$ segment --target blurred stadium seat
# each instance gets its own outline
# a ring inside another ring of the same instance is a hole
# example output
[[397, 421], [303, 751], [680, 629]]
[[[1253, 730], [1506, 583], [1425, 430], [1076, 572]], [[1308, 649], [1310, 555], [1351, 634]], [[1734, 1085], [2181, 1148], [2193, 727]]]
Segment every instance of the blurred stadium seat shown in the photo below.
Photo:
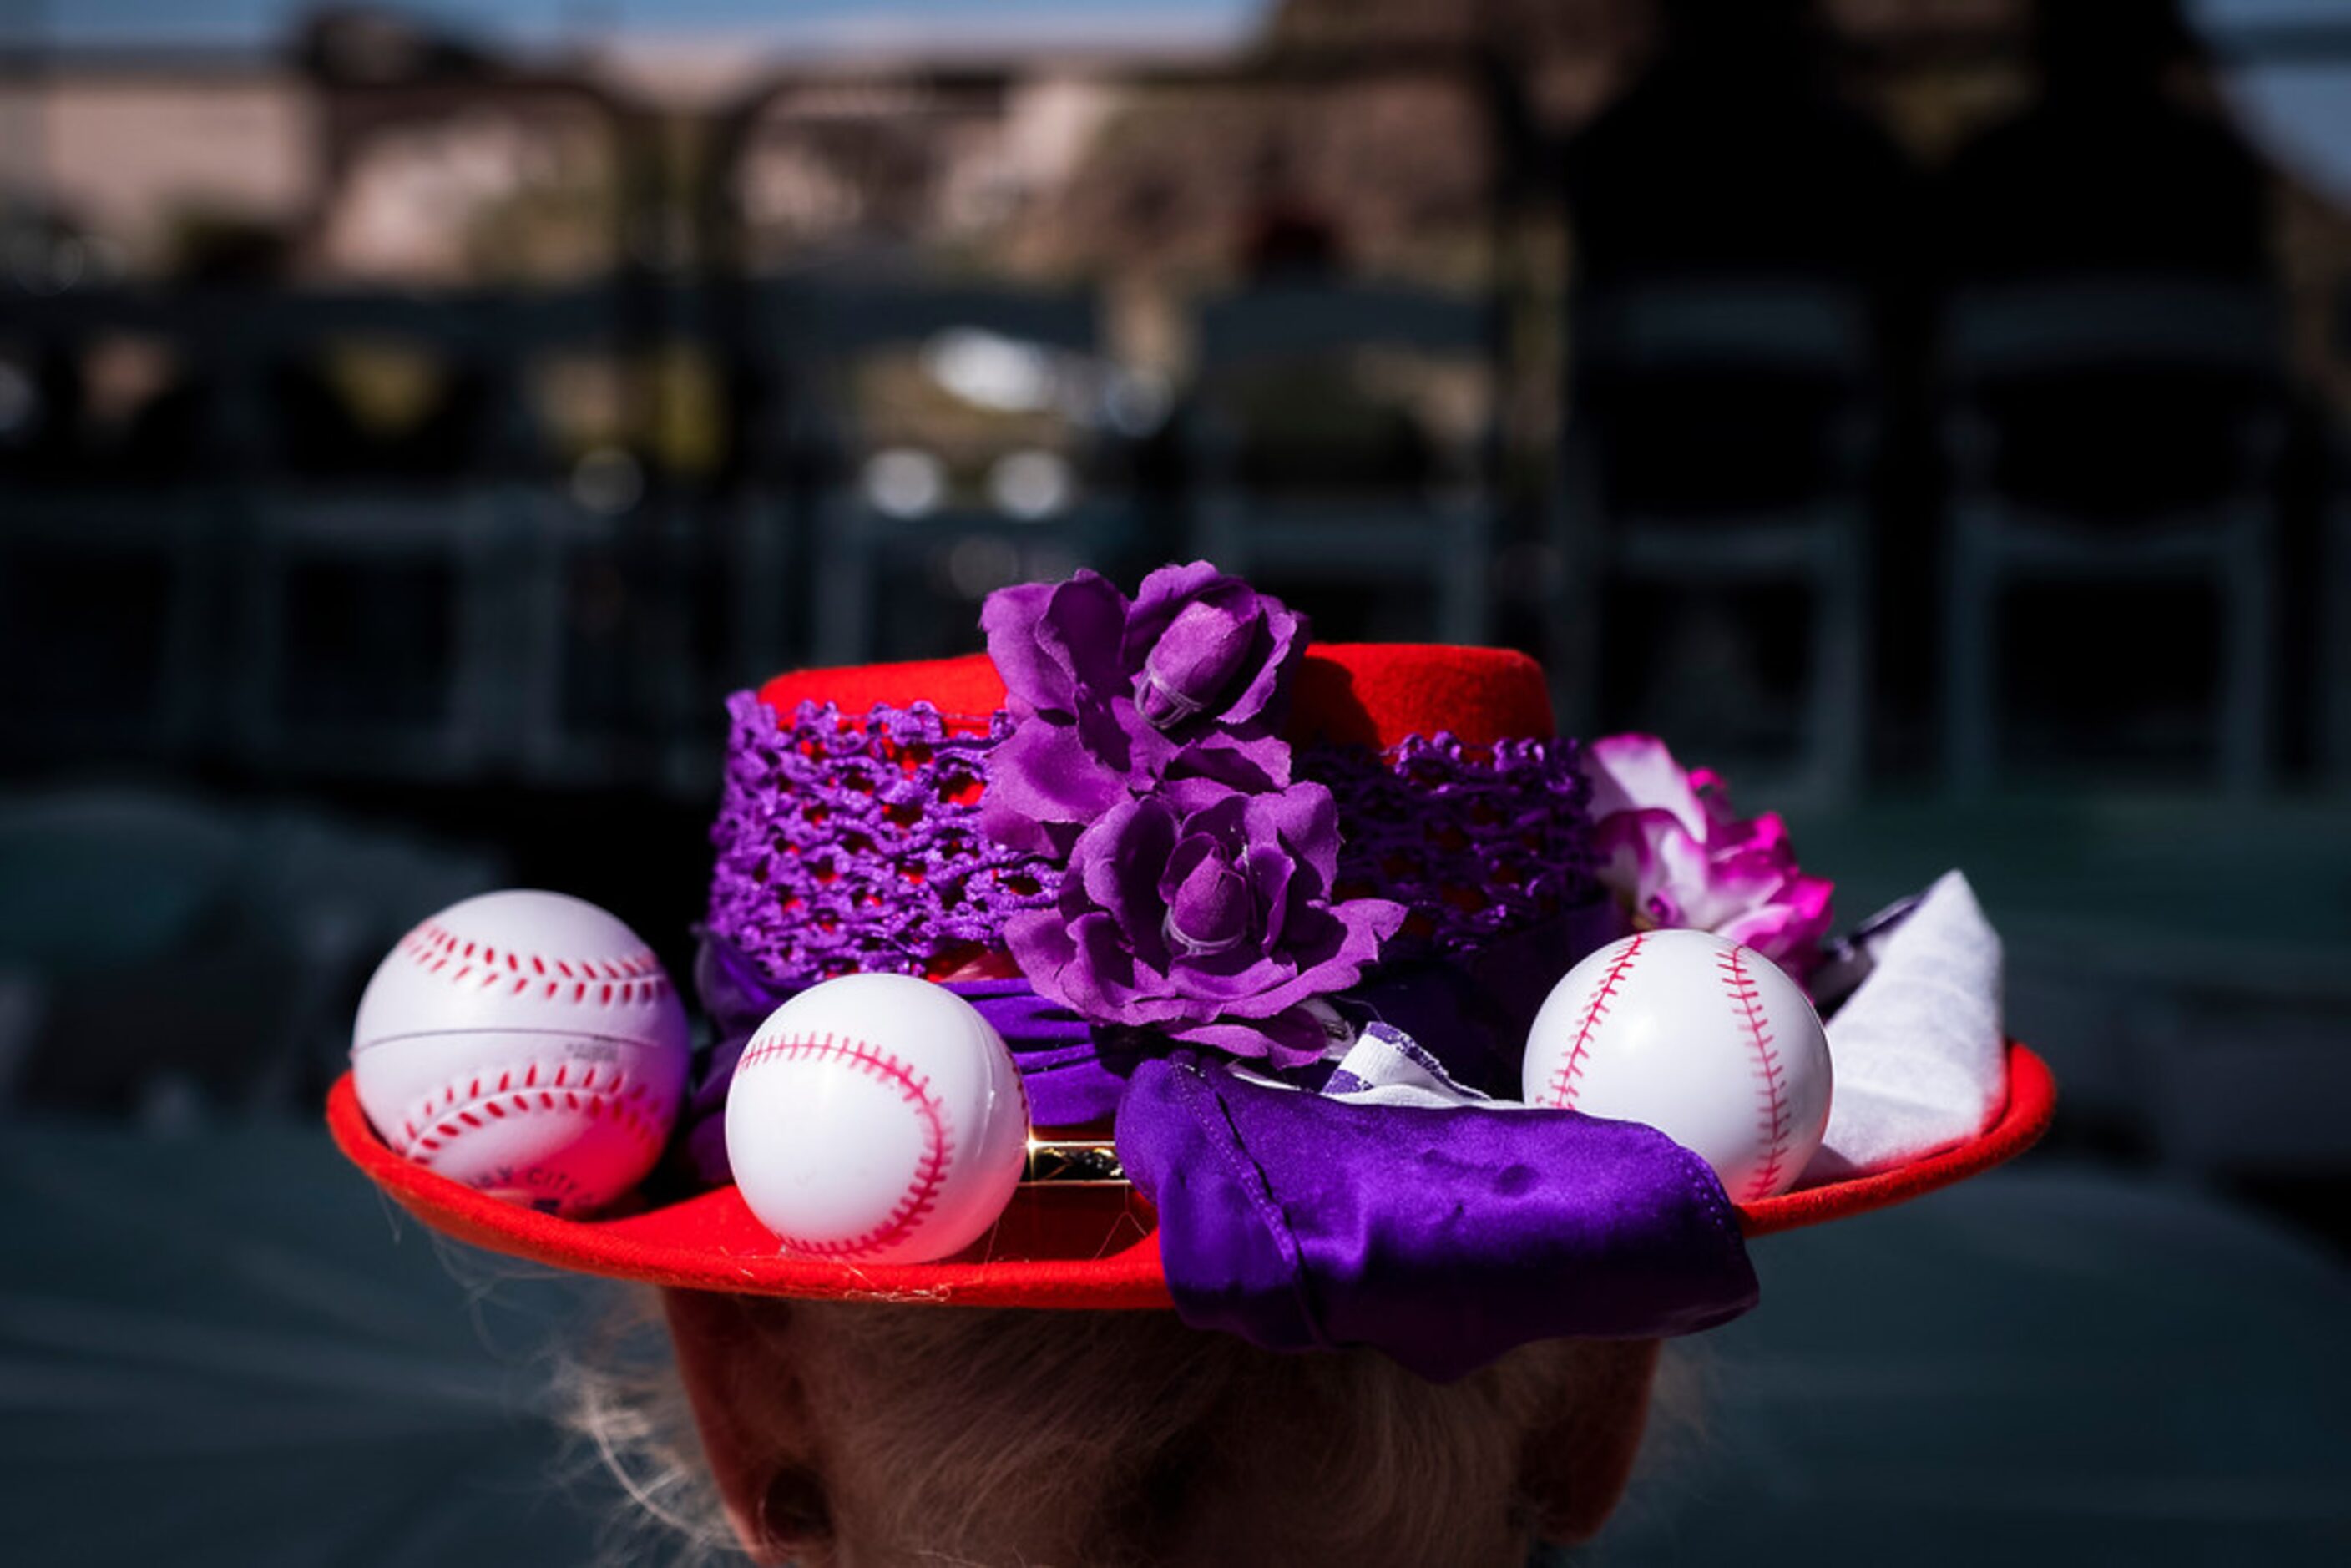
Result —
[[[1196, 363], [1185, 427], [1190, 550], [1232, 571], [1273, 585], [1300, 579], [1373, 591], [1385, 588], [1423, 604], [1426, 635], [1444, 643], [1488, 642], [1493, 622], [1493, 554], [1499, 533], [1499, 432], [1492, 372], [1502, 319], [1492, 299], [1404, 287], [1332, 281], [1260, 287], [1201, 301], [1195, 310]], [[1487, 376], [1489, 407], [1467, 444], [1416, 463], [1409, 454], [1427, 438], [1361, 426], [1332, 432], [1332, 409], [1356, 355], [1383, 350], [1474, 368]], [[1248, 397], [1253, 379], [1299, 371], [1326, 377], [1303, 402], [1285, 400], [1286, 421], [1277, 423], [1265, 397]]]
[[1791, 583], [1806, 591], [1808, 662], [1795, 790], [1832, 798], [1852, 796], [1867, 764], [1872, 572], [1870, 482], [1883, 436], [1881, 406], [1886, 397], [1868, 297], [1841, 285], [1794, 279], [1727, 278], [1619, 287], [1578, 300], [1572, 334], [1574, 390], [1556, 517], [1567, 591], [1551, 617], [1559, 664], [1586, 699], [1570, 721], [1583, 733], [1603, 723], [1596, 706], [1603, 661], [1628, 658], [1630, 625], [1612, 610], [1623, 584], [1643, 582], [1674, 588]]
[[[1989, 786], [2000, 759], [2001, 594], [2009, 586], [2035, 579], [2106, 584], [2186, 580], [2210, 583], [2224, 610], [2210, 735], [2217, 774], [2238, 793], [2258, 791], [2272, 775], [2276, 647], [2277, 462], [2284, 441], [2275, 302], [2263, 288], [2185, 277], [2085, 276], [1963, 292], [1947, 306], [1941, 346], [1945, 443], [1952, 481], [1943, 666], [1947, 766], [1955, 789], [1978, 791]], [[2085, 622], [2081, 637], [2144, 636], [2147, 629]]]

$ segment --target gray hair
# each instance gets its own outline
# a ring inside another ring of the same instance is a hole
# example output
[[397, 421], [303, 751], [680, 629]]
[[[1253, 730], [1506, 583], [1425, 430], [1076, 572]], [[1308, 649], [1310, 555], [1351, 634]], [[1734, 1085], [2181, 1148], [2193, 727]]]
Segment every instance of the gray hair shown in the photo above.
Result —
[[[790, 1402], [819, 1432], [816, 1453], [778, 1457], [814, 1479], [843, 1557], [856, 1562], [1122, 1565], [1183, 1561], [1514, 1563], [1551, 1531], [1527, 1480], [1528, 1448], [1566, 1421], [1597, 1380], [1627, 1375], [1624, 1348], [1583, 1341], [1533, 1344], [1458, 1383], [1434, 1385], [1369, 1351], [1280, 1356], [1158, 1312], [1081, 1312], [742, 1300], [737, 1306], [754, 1333], [735, 1397]], [[569, 1423], [627, 1490], [637, 1521], [620, 1549], [639, 1562], [649, 1535], [666, 1537], [680, 1562], [727, 1560], [737, 1549], [649, 1291], [564, 1376]]]

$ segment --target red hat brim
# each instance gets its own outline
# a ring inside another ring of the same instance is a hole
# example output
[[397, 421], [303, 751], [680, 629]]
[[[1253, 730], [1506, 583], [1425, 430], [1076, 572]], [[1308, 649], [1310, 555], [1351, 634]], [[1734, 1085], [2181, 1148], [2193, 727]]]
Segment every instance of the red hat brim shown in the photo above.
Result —
[[[1119, 1188], [1025, 1186], [994, 1231], [954, 1260], [922, 1265], [859, 1265], [785, 1256], [731, 1186], [666, 1206], [589, 1220], [565, 1219], [496, 1199], [402, 1158], [383, 1143], [366, 1120], [348, 1072], [329, 1093], [327, 1122], [339, 1148], [375, 1183], [427, 1226], [484, 1249], [590, 1275], [706, 1291], [810, 1299], [862, 1299], [988, 1306], [1098, 1310], [1171, 1309], [1150, 1207], [1133, 1192]], [[2045, 1132], [2055, 1105], [2054, 1082], [2042, 1060], [2020, 1044], [2008, 1048], [2006, 1103], [1983, 1132], [1959, 1145], [1890, 1171], [1804, 1189], [1738, 1207], [1743, 1231], [1750, 1237], [1814, 1225], [1896, 1204], [1964, 1179], [2023, 1152]]]

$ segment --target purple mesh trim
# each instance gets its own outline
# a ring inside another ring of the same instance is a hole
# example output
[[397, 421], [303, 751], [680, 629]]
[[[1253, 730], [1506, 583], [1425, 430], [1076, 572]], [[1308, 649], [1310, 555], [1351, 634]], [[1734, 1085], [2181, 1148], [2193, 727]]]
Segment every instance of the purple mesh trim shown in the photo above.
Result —
[[845, 716], [831, 704], [802, 703], [787, 727], [754, 693], [730, 697], [731, 734], [720, 811], [712, 834], [718, 852], [708, 912], [709, 927], [738, 946], [773, 977], [810, 980], [854, 971], [924, 972], [963, 951], [991, 948], [1005, 916], [1053, 904], [1059, 873], [1037, 857], [999, 848], [979, 831], [977, 799], [985, 784], [987, 754], [1008, 730], [1009, 718], [998, 713], [987, 736], [952, 735], [935, 707], [921, 702], [904, 709], [878, 706], [862, 719]]
[[1326, 746], [1302, 754], [1298, 771], [1330, 787], [1338, 803], [1343, 837], [1339, 873], [1343, 894], [1370, 893], [1405, 903], [1414, 912], [1383, 956], [1462, 952], [1597, 898], [1587, 808], [1589, 789], [1573, 739], [1503, 741], [1489, 747], [1470, 746], [1442, 731], [1433, 737], [1412, 736], [1384, 754]]
[[[720, 812], [711, 835], [717, 849], [707, 924], [775, 978], [806, 982], [850, 971], [935, 972], [991, 949], [1007, 915], [1054, 904], [1060, 873], [1041, 858], [1000, 848], [979, 831], [977, 800], [987, 782], [988, 753], [1010, 730], [1008, 715], [994, 715], [988, 735], [953, 735], [933, 706], [877, 706], [860, 719], [826, 704], [802, 703], [788, 723], [747, 691], [729, 699], [732, 727]], [[1343, 839], [1339, 871], [1343, 895], [1393, 897], [1413, 912], [1384, 957], [1466, 951], [1597, 898], [1589, 843], [1588, 791], [1573, 740], [1520, 740], [1473, 747], [1443, 734], [1412, 737], [1385, 752], [1328, 747], [1301, 751], [1297, 772], [1332, 789]]]

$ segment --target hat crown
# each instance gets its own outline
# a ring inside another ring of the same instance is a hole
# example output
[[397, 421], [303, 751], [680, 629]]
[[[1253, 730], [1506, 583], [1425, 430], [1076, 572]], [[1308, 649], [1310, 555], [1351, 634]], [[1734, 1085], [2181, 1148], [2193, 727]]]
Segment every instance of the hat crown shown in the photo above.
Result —
[[[1414, 643], [1335, 643], [1310, 648], [1299, 668], [1285, 734], [1293, 743], [1386, 747], [1413, 736], [1447, 732], [1470, 745], [1554, 736], [1548, 687], [1537, 662], [1512, 650]], [[832, 704], [845, 714], [862, 713], [879, 704], [898, 708], [924, 702], [938, 709], [954, 730], [983, 735], [1007, 699], [1004, 684], [987, 654], [946, 659], [810, 669], [779, 674], [758, 690], [761, 702], [788, 716], [802, 703]]]

